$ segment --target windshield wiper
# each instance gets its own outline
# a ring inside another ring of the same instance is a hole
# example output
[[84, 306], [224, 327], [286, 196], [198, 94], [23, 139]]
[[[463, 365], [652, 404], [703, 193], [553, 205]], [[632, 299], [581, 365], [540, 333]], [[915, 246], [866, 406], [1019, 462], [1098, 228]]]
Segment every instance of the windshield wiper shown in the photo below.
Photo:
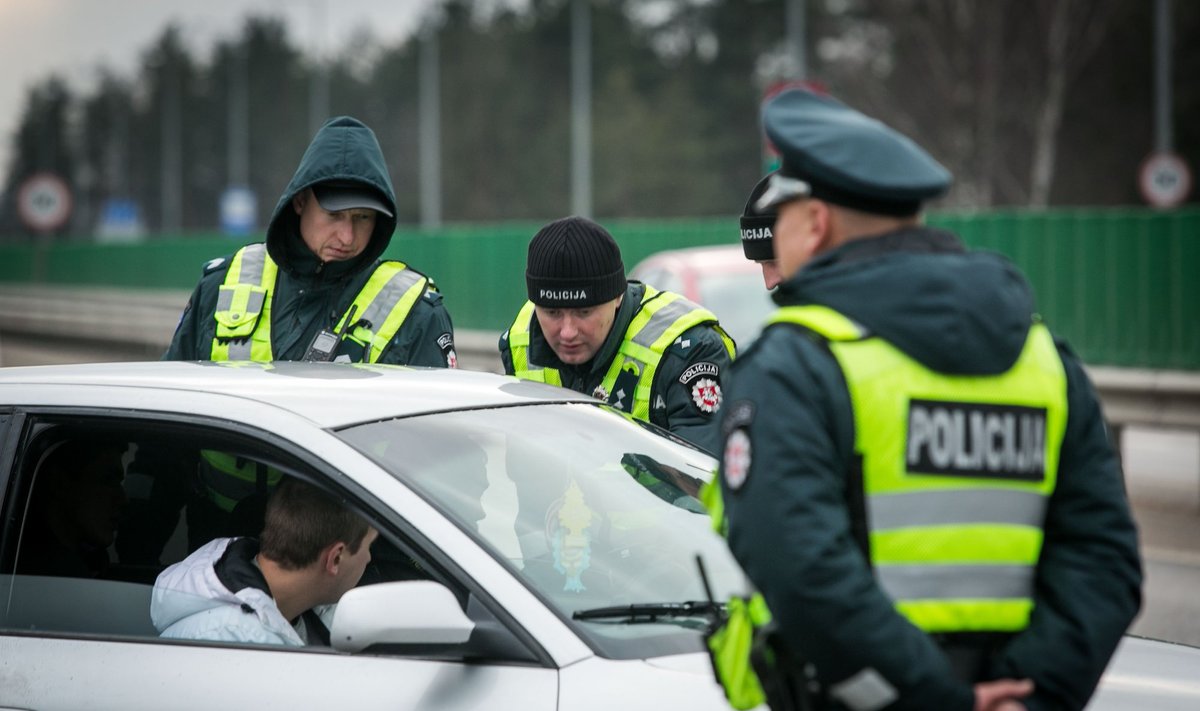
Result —
[[571, 618], [578, 620], [608, 620], [631, 624], [636, 623], [652, 623], [662, 619], [697, 617], [711, 618], [724, 613], [725, 608], [723, 604], [707, 601], [686, 601], [670, 603], [648, 603], [594, 608], [575, 611]]

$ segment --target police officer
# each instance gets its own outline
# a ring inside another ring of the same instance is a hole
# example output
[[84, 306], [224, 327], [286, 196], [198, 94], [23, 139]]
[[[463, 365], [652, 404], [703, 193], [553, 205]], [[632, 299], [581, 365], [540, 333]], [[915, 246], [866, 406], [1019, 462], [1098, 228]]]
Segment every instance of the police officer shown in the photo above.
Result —
[[713, 453], [720, 441], [712, 421], [723, 400], [721, 380], [735, 354], [735, 345], [710, 312], [676, 294], [634, 281], [627, 281], [619, 247], [609, 232], [597, 223], [577, 216], [554, 221], [540, 229], [529, 243], [526, 276], [528, 300], [500, 340], [499, 349], [506, 373], [520, 378], [550, 383], [598, 397], [639, 419], [656, 424]]
[[230, 257], [214, 259], [206, 265], [164, 358], [168, 360], [341, 360], [441, 367], [456, 365], [451, 319], [432, 280], [401, 262], [381, 260], [396, 226], [395, 195], [382, 152], [372, 129], [354, 118], [344, 116], [331, 119], [316, 133], [275, 209], [264, 242], [247, 245]]
[[773, 172], [760, 179], [753, 189], [740, 218], [740, 239], [746, 259], [756, 262], [761, 267], [765, 289], [771, 290], [782, 282], [774, 254], [773, 241], [774, 224], [777, 214], [773, 205], [758, 210], [756, 204], [768, 188]]
[[996, 254], [967, 251], [957, 236], [921, 225], [920, 204], [947, 189], [951, 175], [910, 139], [827, 96], [792, 89], [764, 107], [765, 132], [782, 153], [782, 166], [756, 207], [778, 209], [773, 252], [785, 280], [774, 297], [781, 307], [759, 340], [736, 362], [722, 417], [722, 485], [731, 549], [769, 604], [783, 649], [797, 661], [786, 673], [814, 672], [823, 694], [818, 703], [848, 709], [1082, 708], [1140, 604], [1141, 574], [1135, 527], [1096, 395], [1077, 357], [1039, 321], [1029, 284], [1011, 263]]
[[[213, 259], [205, 267], [163, 359], [221, 361], [341, 361], [445, 367], [456, 367], [452, 321], [432, 280], [401, 262], [381, 259], [396, 227], [396, 198], [381, 148], [373, 131], [355, 118], [343, 116], [329, 119], [314, 136], [276, 206], [263, 243], [248, 244], [229, 257]], [[280, 471], [229, 453], [210, 450], [200, 452], [198, 466], [189, 459], [198, 455], [154, 446], [141, 448], [132, 469], [151, 475], [168, 468], [193, 467], [198, 473], [192, 490], [165, 489], [170, 482], [186, 482], [186, 477], [155, 477], [155, 509], [175, 513], [187, 501], [188, 531], [193, 547], [233, 532], [256, 536], [263, 503], [281, 477]], [[148, 518], [148, 514], [125, 527], [130, 534], [117, 543], [124, 561], [155, 561], [176, 521]]]

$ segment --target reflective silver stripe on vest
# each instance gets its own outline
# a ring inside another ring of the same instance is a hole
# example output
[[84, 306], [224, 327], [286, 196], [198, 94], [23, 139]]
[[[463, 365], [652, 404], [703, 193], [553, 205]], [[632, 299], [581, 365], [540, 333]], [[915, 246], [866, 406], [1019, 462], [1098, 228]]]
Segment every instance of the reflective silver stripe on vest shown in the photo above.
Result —
[[637, 344], [648, 348], [660, 338], [675, 322], [694, 309], [695, 305], [684, 299], [676, 299], [653, 314], [650, 319], [634, 337], [632, 341]]
[[261, 285], [267, 254], [266, 244], [254, 244], [246, 247], [242, 250], [242, 259], [238, 279], [238, 283], [250, 283], [256, 286]]
[[892, 494], [878, 494], [870, 496], [867, 508], [871, 529], [877, 531], [911, 527], [969, 524], [1000, 524], [1023, 525], [1039, 528], [1043, 525], [1047, 498], [1039, 492], [991, 489], [971, 489], [967, 490], [933, 491], [929, 490]]
[[1034, 567], [1017, 565], [925, 565], [910, 565], [879, 565], [875, 571], [877, 580], [892, 599], [898, 601], [948, 599], [1009, 599], [1032, 598]]
[[424, 277], [411, 270], [402, 269], [391, 277], [372, 300], [361, 317], [370, 323], [370, 328], [374, 330], [381, 328], [395, 306], [400, 301], [410, 288]]
[[243, 360], [252, 360], [252, 345], [253, 339], [249, 337], [243, 339], [230, 341], [227, 345], [228, 355], [228, 359], [232, 361]]
[[[261, 312], [264, 301], [266, 296], [265, 292], [251, 292], [245, 308], [247, 313]], [[230, 289], [226, 289], [219, 292], [216, 311], [228, 311], [232, 306], [232, 302], [234, 291]]]

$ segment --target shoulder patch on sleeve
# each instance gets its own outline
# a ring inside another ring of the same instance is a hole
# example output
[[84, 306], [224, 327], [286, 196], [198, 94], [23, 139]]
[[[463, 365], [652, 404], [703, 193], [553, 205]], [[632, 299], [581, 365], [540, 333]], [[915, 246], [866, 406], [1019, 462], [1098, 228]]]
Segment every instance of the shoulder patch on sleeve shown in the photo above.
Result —
[[226, 263], [227, 259], [226, 257], [220, 257], [207, 261], [203, 268], [203, 274], [206, 275], [211, 273], [222, 267]]
[[701, 377], [708, 377], [719, 380], [720, 374], [719, 366], [712, 362], [701, 361], [691, 365], [679, 376], [679, 382], [684, 385], [688, 385], [694, 380]]
[[446, 361], [447, 367], [453, 369], [458, 367], [458, 361], [454, 346], [454, 341], [452, 333], [447, 332], [440, 335], [437, 339], [437, 343]]

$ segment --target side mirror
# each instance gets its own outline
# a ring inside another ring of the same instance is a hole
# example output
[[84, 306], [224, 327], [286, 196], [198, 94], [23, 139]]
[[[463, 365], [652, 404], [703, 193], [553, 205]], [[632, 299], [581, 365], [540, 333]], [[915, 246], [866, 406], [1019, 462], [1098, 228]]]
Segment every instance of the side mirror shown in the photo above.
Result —
[[376, 644], [425, 645], [438, 644], [461, 644], [467, 642], [475, 626], [463, 612], [453, 594], [442, 584], [430, 581], [400, 581], [362, 586], [348, 591], [337, 604], [330, 633], [331, 644], [338, 651], [357, 652]]

